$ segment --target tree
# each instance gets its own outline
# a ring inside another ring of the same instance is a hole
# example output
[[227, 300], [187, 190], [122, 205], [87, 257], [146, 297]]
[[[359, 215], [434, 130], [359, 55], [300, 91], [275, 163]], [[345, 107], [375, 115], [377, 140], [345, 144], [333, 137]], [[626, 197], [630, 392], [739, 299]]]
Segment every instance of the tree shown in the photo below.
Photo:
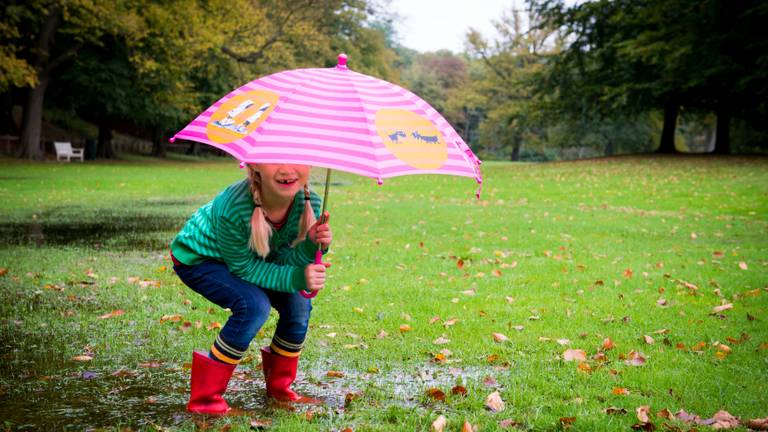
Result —
[[[114, 2], [81, 0], [38, 0], [18, 4], [6, 5], [6, 14], [18, 17], [7, 25], [11, 28], [5, 31], [6, 36], [12, 39], [14, 54], [23, 59], [34, 71], [34, 77], [24, 73], [21, 84], [30, 85], [23, 108], [22, 127], [20, 141], [20, 156], [32, 159], [42, 158], [42, 150], [40, 145], [42, 113], [45, 95], [52, 74], [61, 66], [68, 61], [87, 43], [97, 43], [104, 31], [114, 27]], [[30, 39], [31, 44], [23, 43]], [[15, 80], [14, 85], [20, 84]], [[25, 66], [21, 65], [22, 72]]]
[[730, 120], [735, 113], [743, 115], [756, 109], [766, 100], [768, 50], [763, 29], [768, 15], [768, 5], [757, 1], [727, 2], [723, 0], [648, 0], [640, 2], [631, 0], [602, 0], [566, 7], [560, 0], [533, 1], [533, 7], [543, 15], [545, 24], [560, 28], [569, 36], [567, 49], [552, 59], [552, 65], [542, 77], [540, 92], [555, 95], [559, 106], [575, 114], [584, 100], [591, 111], [599, 116], [617, 114], [633, 115], [653, 109], [664, 109], [664, 120], [658, 152], [673, 152], [677, 118], [681, 106], [694, 107], [715, 111], [718, 115], [717, 152], [728, 152]]

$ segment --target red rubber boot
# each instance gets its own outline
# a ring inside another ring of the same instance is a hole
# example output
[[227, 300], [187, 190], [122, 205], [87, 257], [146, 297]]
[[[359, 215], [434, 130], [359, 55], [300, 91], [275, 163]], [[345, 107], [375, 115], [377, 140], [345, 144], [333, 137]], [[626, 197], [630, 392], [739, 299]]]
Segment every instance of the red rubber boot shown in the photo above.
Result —
[[291, 390], [290, 386], [295, 381], [299, 357], [285, 357], [272, 353], [269, 347], [261, 348], [263, 371], [264, 371], [267, 391], [268, 396], [282, 402], [290, 402], [312, 404], [317, 404], [321, 402], [318, 399], [302, 396]]
[[237, 365], [228, 365], [209, 358], [205, 353], [194, 352], [193, 356], [191, 378], [191, 393], [189, 402], [187, 405], [187, 410], [193, 413], [215, 415], [223, 415], [230, 411], [230, 408], [222, 396]]

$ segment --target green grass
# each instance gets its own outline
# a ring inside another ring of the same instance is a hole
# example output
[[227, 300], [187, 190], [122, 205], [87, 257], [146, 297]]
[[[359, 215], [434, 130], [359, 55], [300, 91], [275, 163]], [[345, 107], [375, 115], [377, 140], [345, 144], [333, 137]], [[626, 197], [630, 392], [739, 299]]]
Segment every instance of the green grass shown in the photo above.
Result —
[[[500, 429], [499, 421], [513, 418], [527, 430], [560, 430], [560, 417], [577, 417], [570, 430], [585, 431], [627, 430], [636, 423], [635, 408], [649, 404], [652, 412], [685, 410], [707, 419], [721, 408], [745, 420], [768, 416], [768, 271], [768, 160], [761, 158], [668, 157], [630, 157], [567, 163], [537, 164], [485, 163], [482, 201], [476, 201], [471, 179], [421, 175], [388, 180], [379, 188], [373, 180], [336, 172], [329, 202], [335, 239], [329, 259], [333, 263], [326, 289], [316, 298], [298, 388], [328, 401], [308, 418], [304, 408], [294, 413], [266, 406], [257, 353], [260, 345], [268, 343], [276, 322], [274, 315], [254, 342], [227, 395], [233, 405], [252, 410], [252, 416], [208, 421], [214, 431], [231, 422], [234, 430], [248, 430], [250, 419], [271, 418], [271, 430], [426, 430], [440, 413], [448, 418], [448, 430], [459, 430], [465, 419], [483, 431]], [[184, 286], [170, 269], [166, 245], [193, 211], [243, 174], [235, 164], [187, 159], [164, 162], [146, 159], [107, 163], [66, 164], [2, 161], [0, 180], [0, 267], [8, 270], [0, 279], [0, 418], [8, 429], [92, 428], [195, 429], [194, 419], [184, 412], [192, 349], [207, 349], [216, 334], [205, 327], [226, 321], [227, 314]], [[584, 372], [561, 356], [567, 348], [586, 350], [592, 372]], [[496, 414], [484, 409], [485, 397], [497, 389], [506, 403], [506, 410]], [[648, 361], [642, 366], [629, 366], [621, 359], [632, 351], [640, 351]], [[604, 362], [593, 359], [607, 337], [616, 343]], [[433, 386], [448, 394], [444, 401], [433, 400], [425, 393]], [[665, 421], [688, 431], [691, 426], [652, 416], [659, 429]], [[606, 415], [605, 407], [626, 408], [626, 415]], [[181, 314], [183, 322], [159, 322], [164, 315]], [[728, 345], [732, 352], [719, 358], [716, 342]], [[457, 383], [467, 388], [467, 396], [449, 394]], [[732, 302], [733, 308], [713, 315], [713, 307]], [[444, 363], [432, 361], [442, 349], [450, 350]], [[344, 378], [328, 378], [329, 369], [345, 372]], [[73, 356], [91, 354], [91, 362], [72, 361]], [[509, 340], [495, 343], [491, 333], [503, 333]], [[124, 310], [124, 315], [99, 319], [112, 310]], [[347, 393], [361, 394], [345, 408]], [[613, 395], [614, 388], [628, 388], [629, 395]], [[646, 345], [642, 335], [652, 336], [656, 343]], [[450, 342], [434, 344], [441, 336]]]

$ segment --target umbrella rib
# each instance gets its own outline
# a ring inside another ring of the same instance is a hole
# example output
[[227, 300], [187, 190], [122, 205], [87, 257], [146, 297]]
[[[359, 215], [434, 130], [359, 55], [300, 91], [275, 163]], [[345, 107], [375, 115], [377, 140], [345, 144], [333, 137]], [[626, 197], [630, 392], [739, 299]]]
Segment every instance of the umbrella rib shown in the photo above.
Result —
[[[374, 150], [372, 153], [375, 159], [376, 165], [377, 180], [380, 185], [383, 181], [381, 177], [382, 168], [381, 165], [381, 159], [375, 150], [376, 150], [376, 145], [375, 138], [379, 135], [372, 127], [371, 121], [366, 121], [366, 126], [368, 130], [372, 146]], [[358, 100], [365, 111], [366, 105], [354, 81], [348, 78], [348, 82], [354, 92], [355, 96]], [[347, 73], [354, 73], [351, 71], [347, 71]]]

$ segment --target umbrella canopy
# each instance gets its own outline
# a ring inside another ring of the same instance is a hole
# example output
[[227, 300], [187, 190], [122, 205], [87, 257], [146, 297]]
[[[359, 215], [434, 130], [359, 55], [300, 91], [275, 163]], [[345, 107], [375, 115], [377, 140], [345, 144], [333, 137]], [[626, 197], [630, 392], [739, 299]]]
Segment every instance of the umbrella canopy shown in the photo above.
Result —
[[280, 72], [254, 80], [233, 91], [211, 106], [175, 135], [171, 140], [184, 139], [205, 143], [223, 150], [245, 163], [293, 163], [336, 169], [377, 179], [380, 185], [387, 177], [414, 174], [444, 174], [470, 177], [481, 183], [480, 161], [446, 120], [426, 102], [409, 91], [389, 82], [352, 71], [346, 67], [346, 55], [340, 54], [337, 67], [298, 69]]

